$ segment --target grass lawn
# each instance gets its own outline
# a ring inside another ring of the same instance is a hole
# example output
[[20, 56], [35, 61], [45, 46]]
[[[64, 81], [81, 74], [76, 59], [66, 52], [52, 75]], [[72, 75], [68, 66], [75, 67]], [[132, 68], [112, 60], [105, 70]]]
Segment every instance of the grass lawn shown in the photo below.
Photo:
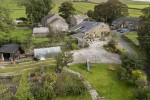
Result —
[[16, 37], [20, 39], [22, 38], [23, 39], [27, 38], [32, 36], [32, 29], [16, 29], [10, 32], [12, 36], [12, 37]]
[[45, 42], [49, 42], [51, 40], [48, 38], [34, 38], [34, 42], [35, 44], [39, 44]]
[[100, 95], [101, 96], [105, 97], [105, 100], [133, 100], [133, 91], [132, 93], [133, 88], [128, 84], [122, 81], [117, 80], [115, 71], [113, 71], [108, 69], [109, 65], [111, 67], [121, 66], [120, 65], [108, 64], [92, 64], [91, 67], [91, 73], [87, 72], [86, 65], [84, 64], [76, 64], [78, 65], [74, 65], [69, 68], [79, 72], [83, 74], [83, 75], [92, 85], [98, 92]]
[[137, 38], [138, 38], [137, 32], [131, 32], [124, 35], [126, 35], [126, 36], [132, 40], [133, 40], [134, 43], [139, 44], [139, 42]]

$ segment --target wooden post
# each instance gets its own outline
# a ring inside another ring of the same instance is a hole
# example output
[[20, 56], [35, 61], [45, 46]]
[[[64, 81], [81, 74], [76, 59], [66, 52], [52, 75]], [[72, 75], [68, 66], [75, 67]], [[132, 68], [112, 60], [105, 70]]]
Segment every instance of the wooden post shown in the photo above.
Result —
[[89, 73], [90, 71], [90, 62], [88, 58], [87, 60], [87, 69]]

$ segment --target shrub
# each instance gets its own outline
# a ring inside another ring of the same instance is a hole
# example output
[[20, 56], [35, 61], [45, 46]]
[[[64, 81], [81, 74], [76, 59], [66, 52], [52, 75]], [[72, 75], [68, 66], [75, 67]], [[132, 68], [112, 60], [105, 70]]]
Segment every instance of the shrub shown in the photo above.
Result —
[[139, 88], [141, 88], [146, 87], [148, 82], [147, 81], [147, 77], [144, 72], [143, 72], [140, 70], [133, 70], [131, 75], [132, 75], [131, 79], [129, 80]]
[[107, 45], [112, 48], [115, 49], [116, 49], [116, 45], [115, 47], [116, 43], [115, 40], [111, 39], [108, 43]]
[[59, 95], [64, 95], [62, 96], [69, 95], [81, 95], [85, 93], [86, 92], [86, 88], [82, 82], [81, 79], [80, 79], [76, 76], [71, 74], [63, 73], [61, 73], [58, 78], [56, 82], [55, 90], [58, 96]]
[[105, 49], [106, 50], [109, 52], [113, 52], [113, 53], [117, 52], [116, 46], [116, 42], [112, 39], [108, 42], [107, 46], [105, 43], [103, 46]]
[[143, 67], [141, 60], [137, 57], [133, 55], [126, 53], [124, 54], [122, 54], [121, 57], [122, 63], [122, 67], [124, 67], [127, 71], [131, 72], [133, 70], [140, 69], [144, 68]]
[[53, 83], [48, 83], [46, 82], [42, 88], [42, 86], [34, 85], [30, 88], [30, 90], [33, 95], [35, 100], [51, 100], [55, 97], [55, 93], [53, 87], [54, 87], [54, 83], [52, 82]]
[[1, 97], [0, 98], [2, 100], [20, 100], [16, 97], [18, 96], [15, 96], [15, 95], [11, 93], [6, 93], [8, 94], [5, 94]]
[[144, 89], [139, 89], [135, 90], [134, 95], [135, 95], [135, 99], [138, 100], [149, 100], [150, 98], [150, 88], [142, 88]]
[[72, 31], [66, 35], [72, 35], [77, 33], [75, 31]]
[[129, 77], [127, 72], [125, 68], [118, 66], [116, 69], [118, 79], [121, 80], [125, 80], [129, 78], [127, 77]]
[[79, 48], [75, 42], [71, 43], [71, 48], [72, 50], [76, 50], [79, 49]]
[[28, 21], [28, 19], [24, 17], [18, 17], [20, 18], [16, 18], [16, 20]]

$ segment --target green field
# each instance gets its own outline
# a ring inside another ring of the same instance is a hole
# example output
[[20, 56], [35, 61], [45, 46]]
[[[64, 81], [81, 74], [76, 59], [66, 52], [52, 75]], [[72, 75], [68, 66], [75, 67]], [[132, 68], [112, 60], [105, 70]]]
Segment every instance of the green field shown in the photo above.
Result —
[[[15, 19], [19, 17], [26, 17], [25, 10], [25, 8], [23, 7], [18, 7], [17, 2], [17, 0], [6, 0], [4, 1], [6, 6], [7, 6], [12, 10], [12, 14], [11, 15], [13, 19]], [[77, 11], [76, 12], [77, 14], [81, 13], [85, 14], [88, 10], [93, 10], [95, 5], [97, 5], [93, 3], [79, 2], [73, 2], [73, 4]], [[149, 3], [135, 2], [128, 2], [132, 0], [122, 0], [120, 1], [127, 2], [126, 4], [127, 4], [129, 8], [137, 8], [141, 9], [147, 7], [148, 7]], [[129, 16], [135, 17], [139, 17], [142, 13], [141, 14], [140, 10], [129, 9]], [[61, 0], [59, 1], [55, 1], [55, 5], [52, 10], [51, 12], [54, 13], [58, 13], [58, 8], [63, 1], [67, 1], [65, 0]], [[89, 0], [92, 2], [98, 3], [103, 2], [108, 0]]]
[[74, 65], [70, 67], [72, 69], [76, 71], [81, 73], [92, 85], [98, 92], [100, 95], [101, 96], [105, 97], [105, 100], [134, 100], [133, 97], [133, 91], [132, 93], [133, 88], [128, 84], [126, 82], [120, 81], [117, 79], [115, 71], [113, 71], [108, 69], [109, 67], [114, 68], [117, 66], [121, 66], [120, 65], [104, 64], [92, 64], [91, 67], [91, 72], [88, 72], [85, 64], [76, 64], [78, 65]]
[[137, 38], [138, 37], [137, 32], [131, 32], [127, 34], [124, 34], [135, 43], [138, 44], [139, 44], [139, 42]]

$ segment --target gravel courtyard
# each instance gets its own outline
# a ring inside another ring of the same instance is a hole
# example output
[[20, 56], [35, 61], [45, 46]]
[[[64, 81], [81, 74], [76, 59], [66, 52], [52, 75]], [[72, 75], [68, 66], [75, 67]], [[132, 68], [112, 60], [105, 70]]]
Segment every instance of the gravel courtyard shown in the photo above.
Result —
[[102, 41], [96, 40], [98, 41], [94, 41], [91, 43], [90, 44], [89, 48], [85, 48], [80, 50], [75, 50], [74, 52], [74, 56], [73, 54], [74, 58], [74, 62], [72, 63], [84, 63], [88, 60], [86, 59], [89, 59], [91, 63], [108, 63], [121, 64], [121, 60], [119, 59], [119, 55], [111, 53], [106, 51], [103, 47], [104, 44], [108, 44], [107, 43], [106, 41]]

